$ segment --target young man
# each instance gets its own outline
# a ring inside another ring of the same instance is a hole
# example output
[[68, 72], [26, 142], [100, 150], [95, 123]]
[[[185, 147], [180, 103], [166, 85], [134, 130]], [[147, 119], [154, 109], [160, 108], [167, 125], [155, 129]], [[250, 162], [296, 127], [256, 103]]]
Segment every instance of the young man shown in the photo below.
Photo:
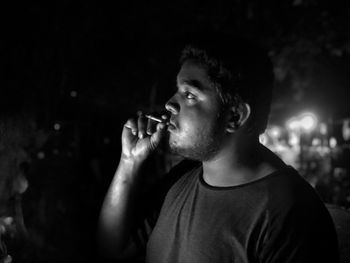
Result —
[[132, 240], [133, 229], [137, 227], [135, 218], [137, 214], [151, 215], [148, 213], [139, 213], [141, 209], [142, 175], [142, 166], [149, 156], [158, 146], [162, 139], [167, 140], [172, 151], [194, 162], [184, 161], [171, 170], [168, 176], [170, 182], [155, 190], [165, 194], [158, 195], [161, 205], [160, 213], [149, 237], [146, 250], [146, 262], [152, 263], [179, 262], [221, 262], [338, 262], [337, 239], [332, 221], [325, 207], [311, 187], [302, 179], [292, 167], [286, 165], [275, 155], [259, 143], [258, 137], [265, 129], [269, 112], [273, 77], [271, 65], [266, 55], [255, 45], [239, 40], [208, 36], [207, 40], [198, 38], [182, 51], [181, 68], [177, 76], [177, 91], [164, 106], [170, 114], [169, 125], [160, 122], [153, 131], [150, 121], [141, 115], [136, 119], [129, 119], [124, 127], [122, 135], [122, 151], [120, 163], [105, 199], [100, 216], [99, 240], [104, 253], [115, 258], [127, 258], [137, 246]]

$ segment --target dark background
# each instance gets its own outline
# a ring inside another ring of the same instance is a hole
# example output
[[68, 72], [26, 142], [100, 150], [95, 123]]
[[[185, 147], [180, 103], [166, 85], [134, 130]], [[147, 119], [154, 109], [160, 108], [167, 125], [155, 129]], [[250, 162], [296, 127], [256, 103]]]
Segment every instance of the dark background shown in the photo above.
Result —
[[[177, 67], [177, 56], [185, 35], [209, 29], [230, 34], [257, 38], [268, 50], [273, 63], [276, 77], [275, 90], [270, 122], [281, 126], [290, 115], [305, 109], [316, 111], [320, 119], [327, 122], [336, 123], [350, 116], [350, 109], [348, 105], [350, 69], [350, 2], [305, 0], [282, 1], [234, 0], [210, 5], [199, 1], [183, 1], [156, 3], [131, 1], [108, 4], [97, 1], [64, 1], [16, 2], [1, 6], [0, 56], [1, 60], [0, 101], [1, 132], [0, 151], [0, 180], [3, 204], [13, 197], [14, 181], [24, 175], [29, 185], [28, 190], [21, 197], [24, 221], [29, 234], [27, 238], [7, 237], [8, 249], [17, 262], [81, 262], [98, 259], [96, 251], [96, 227], [98, 214], [104, 194], [116, 168], [119, 156], [121, 127], [128, 117], [138, 110], [151, 111], [161, 110], [172, 93]], [[164, 159], [158, 167], [158, 173], [167, 168]]]

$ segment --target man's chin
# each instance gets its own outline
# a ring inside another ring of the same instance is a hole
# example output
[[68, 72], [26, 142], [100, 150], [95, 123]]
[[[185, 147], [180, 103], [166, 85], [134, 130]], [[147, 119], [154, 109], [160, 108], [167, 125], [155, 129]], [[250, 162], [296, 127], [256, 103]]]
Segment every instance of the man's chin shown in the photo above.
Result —
[[186, 148], [180, 147], [177, 145], [170, 145], [169, 149], [170, 149], [171, 154], [183, 157], [184, 158], [197, 161], [203, 161], [206, 157], [201, 153], [191, 148]]
[[171, 141], [169, 141], [169, 150], [171, 154], [177, 155], [181, 155], [182, 150], [181, 149], [180, 147], [173, 142]]
[[[207, 161], [213, 158], [218, 153], [219, 149], [218, 139], [212, 139], [218, 137], [214, 134], [211, 136], [200, 136], [199, 138], [190, 140], [188, 137], [184, 138], [185, 137], [176, 136], [173, 134], [169, 134], [168, 144], [170, 152], [173, 154], [178, 155], [187, 159], [199, 161]], [[185, 144], [181, 143], [186, 141], [188, 143], [184, 145]]]
[[171, 154], [180, 156], [186, 158], [188, 158], [188, 150], [184, 148], [181, 147], [173, 142], [170, 141], [169, 144], [169, 149]]

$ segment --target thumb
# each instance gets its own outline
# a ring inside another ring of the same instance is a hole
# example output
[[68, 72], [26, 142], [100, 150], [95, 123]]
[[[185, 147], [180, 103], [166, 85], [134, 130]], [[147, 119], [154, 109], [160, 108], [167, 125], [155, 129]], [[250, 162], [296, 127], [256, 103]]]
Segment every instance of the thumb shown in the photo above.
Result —
[[150, 138], [150, 145], [152, 150], [155, 150], [158, 146], [165, 134], [166, 128], [166, 124], [162, 123], [159, 123], [157, 126], [156, 132], [152, 134], [152, 136]]

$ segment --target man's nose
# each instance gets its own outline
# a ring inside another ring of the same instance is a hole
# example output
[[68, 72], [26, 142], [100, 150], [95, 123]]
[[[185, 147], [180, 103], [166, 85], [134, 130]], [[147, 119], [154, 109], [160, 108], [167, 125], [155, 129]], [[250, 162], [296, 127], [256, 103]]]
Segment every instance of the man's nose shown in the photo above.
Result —
[[180, 106], [179, 105], [176, 101], [175, 102], [174, 96], [172, 97], [166, 102], [165, 106], [166, 110], [170, 112], [170, 113], [175, 115], [179, 113]]

